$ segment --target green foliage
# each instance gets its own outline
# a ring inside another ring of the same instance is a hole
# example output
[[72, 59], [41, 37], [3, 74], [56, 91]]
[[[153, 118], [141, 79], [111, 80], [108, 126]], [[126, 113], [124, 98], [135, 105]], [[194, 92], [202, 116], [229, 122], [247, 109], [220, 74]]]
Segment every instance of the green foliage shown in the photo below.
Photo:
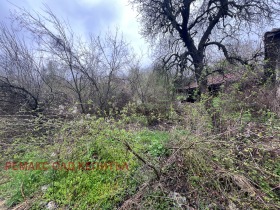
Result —
[[154, 157], [158, 157], [168, 155], [168, 151], [169, 152], [166, 147], [166, 146], [168, 139], [168, 135], [166, 132], [154, 131], [155, 132], [149, 131], [143, 131], [138, 134], [140, 136], [137, 138], [140, 138], [142, 142], [146, 144], [146, 148], [147, 148], [150, 155]]
[[[9, 170], [0, 172], [5, 182], [0, 185], [0, 196], [6, 199], [7, 205], [11, 207], [33, 197], [37, 199], [33, 204], [32, 209], [44, 209], [48, 202], [53, 201], [61, 208], [82, 209], [116, 209], [127, 200], [134, 196], [143, 193], [138, 198], [139, 206], [148, 209], [175, 209], [179, 208], [172, 196], [175, 192], [186, 199], [189, 206], [198, 209], [224, 209], [234, 207], [241, 209], [274, 209], [280, 204], [279, 193], [280, 160], [277, 152], [280, 127], [278, 116], [272, 111], [267, 109], [256, 109], [249, 103], [233, 94], [220, 93], [216, 96], [202, 95], [200, 102], [176, 107], [171, 103], [135, 105], [129, 103], [117, 116], [112, 111], [107, 117], [99, 118], [95, 116], [81, 116], [71, 120], [45, 120], [42, 116], [35, 121], [29, 134], [17, 137], [1, 158], [1, 162], [4, 166], [5, 161], [24, 162], [46, 162], [53, 163], [57, 161], [64, 163], [72, 162], [76, 165], [87, 162], [128, 164], [128, 171], [124, 166], [123, 170], [87, 170], [85, 165], [78, 170], [70, 170], [67, 164], [58, 170], [50, 169], [45, 171], [39, 170], [21, 171]], [[160, 181], [155, 181], [155, 176], [148, 164], [153, 166], [160, 171]], [[147, 161], [146, 165], [129, 150], [124, 143], [129, 144], [133, 151]], [[156, 130], [153, 121], [157, 122], [161, 127], [166, 126], [169, 131], [162, 131]], [[145, 191], [141, 192], [138, 188], [148, 181], [152, 184]], [[220, 130], [213, 130], [216, 125]], [[50, 133], [48, 128], [54, 128]]]
[[169, 121], [171, 122], [176, 121], [180, 118], [179, 117], [175, 110], [174, 106], [170, 102], [166, 101], [161, 101], [161, 103], [155, 104], [151, 103], [141, 104], [138, 105], [134, 103], [130, 103], [122, 109], [119, 116], [120, 124], [123, 123], [129, 124], [130, 123], [135, 123], [139, 124], [143, 126], [153, 126], [165, 121]]
[[[165, 147], [168, 137], [166, 132], [153, 131], [130, 132], [120, 127], [128, 119], [122, 119], [118, 121], [111, 118], [84, 117], [65, 123], [58, 132], [53, 137], [53, 144], [47, 145], [43, 147], [33, 147], [26, 150], [27, 151], [13, 156], [13, 162], [48, 162], [49, 166], [48, 170], [17, 170], [8, 170], [3, 172], [5, 176], [10, 177], [10, 181], [0, 186], [1, 195], [9, 198], [7, 205], [12, 206], [23, 201], [24, 197], [30, 197], [37, 193], [42, 194], [42, 199], [46, 201], [53, 201], [60, 206], [70, 206], [75, 209], [85, 209], [98, 206], [104, 209], [111, 209], [118, 205], [126, 196], [131, 195], [139, 184], [139, 180], [131, 179], [135, 174], [140, 162], [135, 157], [133, 154], [127, 151], [123, 143], [125, 141], [129, 143], [136, 152], [148, 152], [150, 157], [156, 157], [167, 154], [167, 150]], [[123, 170], [116, 170], [113, 164], [112, 170], [83, 170], [86, 168], [68, 170], [67, 163], [72, 162], [77, 166], [81, 163], [92, 162], [105, 163], [116, 162], [123, 166]], [[67, 165], [56, 170], [50, 166], [57, 161]], [[42, 193], [41, 186], [47, 186], [47, 190]], [[40, 141], [40, 137], [34, 137], [34, 141]], [[128, 171], [125, 167], [124, 163], [128, 163]]]
[[183, 120], [185, 129], [190, 130], [193, 132], [200, 133], [207, 133], [211, 132], [212, 126], [211, 118], [205, 108], [205, 104], [207, 100], [208, 100], [206, 96], [202, 96], [201, 101], [198, 102], [194, 104], [187, 104], [183, 109], [184, 113], [182, 117], [180, 118]]

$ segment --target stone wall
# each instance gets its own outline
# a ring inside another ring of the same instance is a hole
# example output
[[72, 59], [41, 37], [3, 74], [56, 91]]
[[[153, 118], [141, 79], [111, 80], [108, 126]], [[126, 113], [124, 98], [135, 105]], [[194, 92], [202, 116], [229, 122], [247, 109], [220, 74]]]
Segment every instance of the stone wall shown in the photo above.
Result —
[[265, 51], [265, 65], [264, 74], [265, 78], [267, 81], [269, 80], [273, 82], [280, 81], [280, 70], [279, 72], [280, 66], [280, 29], [278, 28], [279, 29], [274, 29], [270, 32], [266, 32], [264, 37]]

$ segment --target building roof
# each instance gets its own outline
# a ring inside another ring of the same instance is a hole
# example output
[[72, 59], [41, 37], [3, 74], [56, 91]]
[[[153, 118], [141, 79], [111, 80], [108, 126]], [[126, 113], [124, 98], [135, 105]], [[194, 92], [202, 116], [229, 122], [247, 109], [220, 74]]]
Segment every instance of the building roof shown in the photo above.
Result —
[[267, 38], [276, 36], [280, 34], [280, 28], [273, 28], [272, 30], [265, 33], [265, 37]]
[[[228, 82], [232, 82], [237, 81], [241, 78], [241, 74], [233, 73], [227, 73], [229, 74], [219, 75], [211, 75], [207, 77], [207, 82], [208, 86], [212, 85], [216, 85], [221, 84]], [[193, 82], [188, 85], [182, 88], [183, 89], [190, 89], [197, 88], [198, 86], [197, 82]]]

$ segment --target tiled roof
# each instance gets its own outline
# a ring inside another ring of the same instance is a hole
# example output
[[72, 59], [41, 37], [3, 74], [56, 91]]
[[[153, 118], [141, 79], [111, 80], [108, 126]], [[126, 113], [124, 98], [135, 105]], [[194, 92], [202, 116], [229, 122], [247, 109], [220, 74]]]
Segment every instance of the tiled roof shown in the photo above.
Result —
[[[213, 76], [211, 75], [207, 77], [207, 82], [208, 86], [218, 84], [222, 84], [222, 83], [238, 81], [241, 77], [241, 75], [236, 73], [228, 73], [230, 74], [218, 75]], [[193, 82], [183, 88], [184, 89], [188, 89], [197, 88], [198, 86], [197, 82]]]
[[265, 37], [272, 37], [280, 34], [280, 28], [276, 28], [272, 29], [272, 30], [265, 33]]

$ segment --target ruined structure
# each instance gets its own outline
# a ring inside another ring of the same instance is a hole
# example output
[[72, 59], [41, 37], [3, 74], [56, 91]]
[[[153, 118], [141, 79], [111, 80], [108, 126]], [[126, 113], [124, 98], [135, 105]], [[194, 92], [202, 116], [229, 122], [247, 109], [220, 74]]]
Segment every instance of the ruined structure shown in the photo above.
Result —
[[[264, 38], [265, 55], [264, 78], [264, 82], [271, 82], [274, 86], [276, 83], [276, 98], [280, 100], [280, 28], [277, 28], [265, 33]], [[241, 72], [229, 73], [221, 75], [208, 75], [207, 80], [208, 91], [215, 95], [221, 88], [223, 86], [231, 85], [233, 83], [240, 81], [241, 77], [244, 72], [240, 71]], [[186, 86], [177, 89], [177, 93], [184, 93], [186, 96], [186, 102], [195, 102], [197, 99], [197, 95], [199, 95], [197, 82], [194, 81]], [[250, 81], [259, 81], [259, 76], [256, 74], [257, 78], [250, 77]]]
[[271, 81], [272, 83], [279, 82], [280, 77], [279, 79], [280, 59], [280, 28], [278, 28], [265, 33], [264, 37], [265, 53], [265, 62], [264, 75], [265, 81]]
[[[235, 82], [239, 81], [242, 76], [242, 74], [238, 73], [226, 73], [228, 74], [219, 75], [221, 74], [215, 75], [210, 75], [207, 77], [207, 81], [208, 91], [212, 94], [214, 95], [218, 93], [221, 88], [222, 85], [229, 85]], [[185, 102], [194, 102], [197, 100], [197, 96], [201, 94], [198, 91], [198, 85], [196, 81], [195, 81], [182, 88], [178, 88], [177, 91], [179, 93], [184, 93], [186, 96], [186, 100], [183, 101]]]

